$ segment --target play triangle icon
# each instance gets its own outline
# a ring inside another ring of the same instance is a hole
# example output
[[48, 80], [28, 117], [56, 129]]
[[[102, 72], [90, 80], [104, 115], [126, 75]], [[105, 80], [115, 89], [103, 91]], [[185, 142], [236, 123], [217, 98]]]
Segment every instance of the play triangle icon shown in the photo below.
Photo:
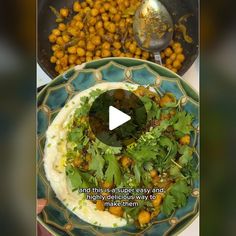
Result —
[[109, 129], [110, 131], [113, 130], [122, 125], [132, 119], [131, 118], [129, 115], [128, 115], [124, 113], [116, 108], [112, 106], [109, 106]]

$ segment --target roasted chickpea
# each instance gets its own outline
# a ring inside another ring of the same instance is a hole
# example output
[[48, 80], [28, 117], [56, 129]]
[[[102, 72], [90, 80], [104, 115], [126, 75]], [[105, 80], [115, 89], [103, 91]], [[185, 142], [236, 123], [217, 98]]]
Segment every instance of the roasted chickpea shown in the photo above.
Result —
[[174, 49], [175, 53], [177, 54], [181, 54], [183, 52], [183, 48], [182, 47], [178, 47]]
[[173, 62], [176, 58], [176, 54], [174, 52], [173, 54], [171, 54], [170, 58]]
[[105, 42], [102, 44], [102, 48], [108, 50], [109, 50], [111, 45], [110, 44], [109, 42]]
[[103, 13], [105, 14], [101, 14], [103, 15], [101, 16], [103, 21], [106, 22], [104, 21], [109, 21], [109, 17], [107, 13]]
[[56, 51], [60, 49], [60, 46], [56, 44], [52, 46], [52, 51]]
[[167, 58], [166, 61], [166, 65], [171, 65], [172, 64], [172, 60], [169, 58]]
[[61, 8], [60, 11], [60, 15], [65, 18], [69, 15], [69, 9], [67, 8]]
[[102, 183], [102, 188], [107, 189], [111, 189], [113, 187], [113, 183], [112, 183], [105, 181]]
[[87, 43], [83, 40], [81, 40], [78, 42], [78, 46], [82, 48], [85, 48], [86, 44]]
[[76, 24], [76, 28], [77, 26], [81, 31], [83, 29], [84, 25], [82, 22], [78, 21]]
[[72, 55], [69, 55], [68, 60], [69, 64], [74, 64], [77, 58], [78, 57], [74, 54], [70, 54]]
[[189, 145], [190, 143], [190, 135], [185, 135], [179, 139], [179, 143], [183, 145]]
[[107, 29], [110, 33], [115, 33], [116, 31], [116, 25], [113, 23], [111, 21]]
[[91, 8], [90, 14], [95, 17], [96, 16], [99, 14], [99, 10], [98, 10], [94, 8], [92, 10]]
[[95, 25], [97, 20], [96, 19], [95, 17], [90, 17], [88, 20], [89, 25], [94, 26]]
[[55, 56], [51, 56], [50, 61], [52, 63], [56, 63], [57, 59]]
[[173, 44], [172, 48], [175, 49], [181, 47], [181, 44], [177, 42], [173, 43]]
[[179, 69], [181, 66], [181, 64], [179, 60], [175, 60], [173, 63], [173, 67], [177, 69]]
[[96, 205], [97, 210], [102, 211], [106, 210], [105, 209], [104, 202], [101, 200], [97, 200]]
[[138, 218], [139, 224], [142, 225], [149, 223], [151, 219], [151, 216], [149, 212], [144, 210], [143, 210], [139, 213]]
[[89, 62], [93, 60], [93, 58], [89, 56], [87, 56], [86, 59], [87, 62]]
[[61, 34], [60, 30], [58, 29], [54, 29], [52, 30], [52, 34], [54, 34], [56, 36], [60, 36]]
[[[132, 160], [126, 156], [123, 156], [120, 161], [121, 161], [121, 163], [124, 168], [128, 168], [132, 163]], [[123, 98], [124, 97], [120, 98], [123, 99]]]
[[110, 57], [111, 56], [111, 52], [110, 51], [106, 49], [102, 49], [101, 56], [101, 57], [105, 58], [106, 57]]
[[97, 50], [95, 53], [96, 56], [99, 57], [101, 56], [101, 50]]
[[73, 11], [78, 12], [81, 10], [81, 6], [79, 2], [77, 0], [75, 3], [74, 1], [73, 7]]
[[61, 63], [60, 63], [64, 69], [65, 68], [66, 68], [68, 64], [68, 55], [64, 55], [60, 60]]
[[136, 49], [137, 48], [135, 44], [132, 43], [131, 45], [130, 43], [129, 50], [131, 53], [135, 53]]
[[89, 51], [87, 51], [85, 55], [87, 56], [85, 57], [93, 57], [93, 52]]
[[87, 44], [87, 50], [92, 51], [95, 49], [95, 46], [92, 42], [88, 41]]
[[61, 36], [63, 37], [62, 38], [65, 43], [69, 42], [70, 40], [70, 36], [66, 34]]
[[149, 52], [143, 51], [142, 54], [143, 59], [148, 59], [149, 57]]
[[110, 13], [112, 14], [116, 14], [117, 12], [117, 11], [115, 7], [111, 7], [109, 10]]
[[60, 23], [58, 26], [58, 28], [61, 32], [62, 31], [66, 30], [66, 25], [64, 23]]
[[171, 102], [173, 102], [173, 98], [168, 94], [166, 94], [161, 98], [159, 103], [161, 107], [165, 107], [165, 105]]
[[105, 10], [108, 11], [109, 11], [109, 10], [111, 7], [111, 5], [107, 2], [105, 2], [104, 7]]
[[76, 54], [77, 50], [75, 46], [70, 46], [72, 47], [68, 47], [67, 50], [70, 54]]
[[157, 194], [155, 199], [151, 201], [153, 202], [152, 203], [155, 208], [159, 206], [161, 203], [162, 199], [162, 195], [161, 194]]
[[55, 67], [55, 71], [60, 73], [61, 69], [62, 69], [61, 65], [57, 64]]
[[137, 48], [135, 52], [136, 55], [139, 56], [143, 53], [142, 52], [140, 48]]
[[88, 5], [85, 1], [81, 3], [81, 7], [84, 8], [86, 8]]
[[64, 56], [64, 52], [62, 51], [56, 51], [53, 53], [55, 54], [53, 55], [59, 59], [63, 57]]
[[114, 42], [113, 44], [114, 48], [119, 49], [122, 47], [121, 43], [119, 42]]
[[[81, 58], [83, 57], [79, 58], [81, 59], [77, 59], [75, 63], [78, 65], [82, 64]], [[85, 57], [84, 60], [85, 62]]]
[[57, 36], [53, 34], [50, 34], [49, 36], [49, 40], [51, 43], [55, 43], [57, 39]]
[[77, 48], [77, 52], [78, 56], [83, 57], [85, 54], [85, 50], [82, 48]]
[[158, 172], [154, 169], [150, 171], [150, 175], [152, 178], [156, 177], [158, 173], [156, 173]]
[[176, 59], [182, 63], [185, 59], [185, 56], [182, 54], [178, 54], [176, 58]]
[[89, 27], [89, 32], [91, 33], [95, 33], [96, 29], [95, 31], [95, 28], [92, 26]]
[[93, 44], [97, 46], [101, 44], [101, 37], [99, 36], [94, 36], [91, 40]]
[[167, 47], [169, 48], [167, 48], [164, 50], [165, 56], [170, 57], [173, 52], [171, 49], [172, 48]]
[[103, 22], [102, 21], [98, 21], [95, 26], [96, 29], [100, 29], [103, 28]]
[[115, 14], [112, 20], [115, 22], [119, 22], [121, 18], [121, 15], [119, 14]]
[[110, 213], [119, 217], [122, 217], [124, 212], [122, 208], [123, 207], [121, 207], [111, 206], [113, 207], [109, 207], [109, 211]]
[[121, 55], [121, 51], [117, 49], [116, 49], [112, 51], [112, 55], [115, 57], [119, 57]]

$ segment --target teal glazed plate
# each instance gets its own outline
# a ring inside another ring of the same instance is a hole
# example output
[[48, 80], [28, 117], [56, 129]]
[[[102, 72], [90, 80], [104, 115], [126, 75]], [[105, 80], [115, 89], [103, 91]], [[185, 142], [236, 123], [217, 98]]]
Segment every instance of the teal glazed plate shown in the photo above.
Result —
[[37, 197], [47, 199], [48, 203], [40, 215], [37, 216], [39, 222], [53, 235], [58, 235], [63, 236], [67, 235], [76, 236], [109, 235], [115, 235], [119, 236], [132, 235], [158, 236], [167, 235], [174, 235], [179, 233], [189, 226], [198, 214], [199, 208], [199, 180], [195, 180], [193, 190], [188, 199], [186, 206], [176, 210], [171, 216], [167, 217], [162, 214], [158, 215], [147, 228], [141, 230], [133, 226], [127, 226], [119, 228], [104, 228], [92, 225], [80, 219], [64, 206], [56, 197], [45, 175], [43, 163], [44, 147], [46, 139], [45, 134], [48, 127], [61, 109], [74, 95], [99, 83], [106, 82], [128, 82], [143, 85], [149, 85], [157, 89], [160, 94], [168, 92], [173, 93], [180, 102], [184, 110], [193, 114], [195, 118], [193, 124], [196, 129], [191, 138], [191, 143], [195, 148], [194, 157], [197, 163], [199, 163], [199, 98], [197, 92], [178, 75], [165, 68], [151, 62], [136, 59], [124, 58], [107, 58], [87, 63], [82, 66], [77, 66], [67, 71], [55, 79], [50, 83], [38, 94], [37, 101], [37, 174]]

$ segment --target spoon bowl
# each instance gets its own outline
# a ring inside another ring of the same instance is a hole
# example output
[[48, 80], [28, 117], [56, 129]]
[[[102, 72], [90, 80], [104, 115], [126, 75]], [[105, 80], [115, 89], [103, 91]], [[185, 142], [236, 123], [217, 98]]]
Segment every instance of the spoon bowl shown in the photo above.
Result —
[[144, 50], [155, 53], [154, 54], [155, 61], [159, 64], [162, 64], [160, 55], [160, 51], [166, 48], [169, 44], [173, 37], [173, 31], [174, 31], [172, 18], [164, 5], [160, 1], [156, 0], [144, 0], [135, 13], [133, 26], [134, 36], [139, 46]]

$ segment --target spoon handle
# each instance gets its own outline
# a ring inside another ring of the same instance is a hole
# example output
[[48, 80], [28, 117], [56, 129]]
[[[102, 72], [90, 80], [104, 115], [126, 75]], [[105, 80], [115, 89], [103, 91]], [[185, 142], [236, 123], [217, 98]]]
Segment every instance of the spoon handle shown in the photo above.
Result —
[[162, 65], [162, 61], [161, 57], [160, 52], [154, 52], [154, 59], [157, 64]]

